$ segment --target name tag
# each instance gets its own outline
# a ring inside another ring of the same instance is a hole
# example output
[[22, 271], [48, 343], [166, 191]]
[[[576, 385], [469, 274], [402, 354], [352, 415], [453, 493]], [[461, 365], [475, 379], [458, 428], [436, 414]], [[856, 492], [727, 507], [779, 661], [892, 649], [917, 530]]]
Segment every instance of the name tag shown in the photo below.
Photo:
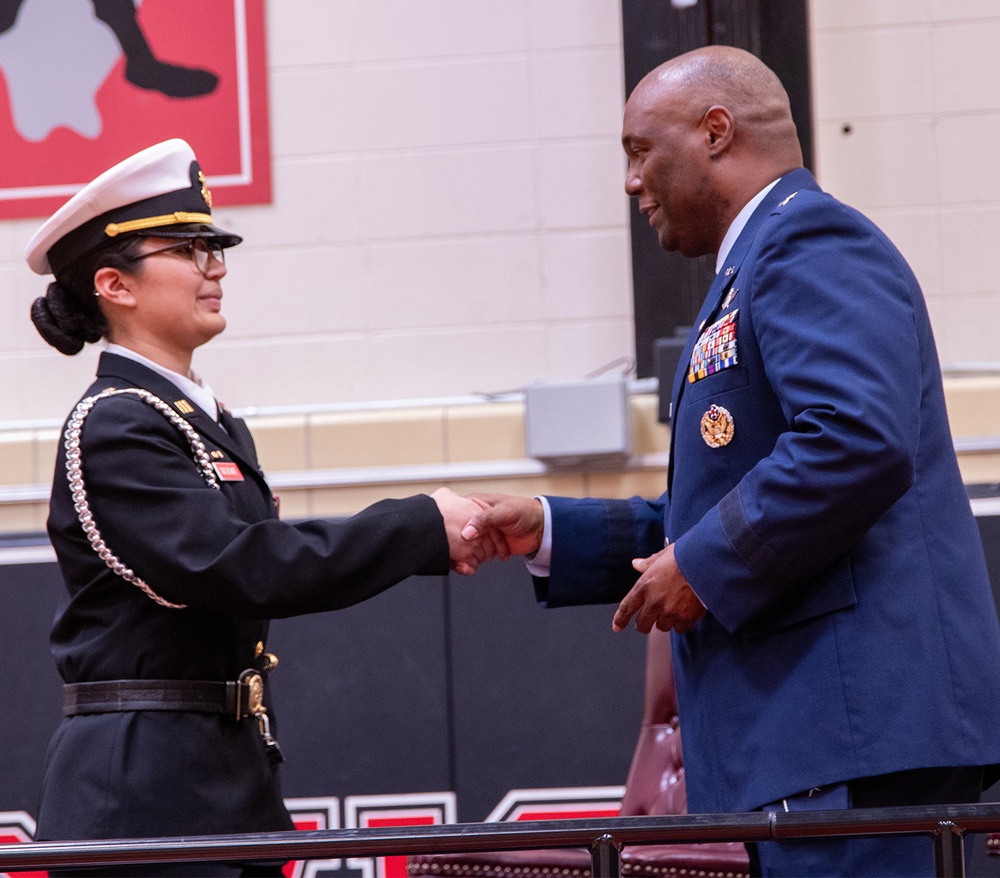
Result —
[[244, 477], [236, 462], [226, 461], [213, 463], [212, 465], [218, 477], [223, 481], [243, 481]]

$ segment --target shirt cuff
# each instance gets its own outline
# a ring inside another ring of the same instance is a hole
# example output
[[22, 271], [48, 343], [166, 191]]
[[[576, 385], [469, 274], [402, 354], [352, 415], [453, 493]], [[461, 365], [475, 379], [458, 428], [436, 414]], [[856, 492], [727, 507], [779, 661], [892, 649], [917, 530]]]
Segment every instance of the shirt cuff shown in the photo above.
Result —
[[544, 524], [542, 540], [538, 550], [532, 554], [523, 556], [529, 572], [535, 577], [548, 578], [551, 572], [552, 540], [551, 509], [547, 499], [543, 496], [537, 496], [533, 499], [539, 500], [543, 508]]

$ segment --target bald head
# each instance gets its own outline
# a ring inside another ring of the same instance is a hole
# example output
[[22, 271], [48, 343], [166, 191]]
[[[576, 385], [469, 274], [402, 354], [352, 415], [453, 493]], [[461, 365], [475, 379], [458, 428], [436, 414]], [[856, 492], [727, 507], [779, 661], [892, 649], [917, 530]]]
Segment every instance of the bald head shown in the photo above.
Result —
[[625, 186], [658, 231], [664, 248], [695, 256], [717, 251], [726, 230], [741, 208], [766, 185], [802, 165], [802, 156], [787, 94], [776, 75], [754, 55], [732, 47], [712, 46], [686, 53], [659, 66], [641, 80], [626, 103], [622, 139], [630, 164]]
[[802, 165], [802, 155], [787, 93], [775, 73], [755, 56], [741, 49], [727, 46], [709, 46], [680, 55], [656, 68], [639, 83], [632, 95], [650, 101], [681, 101], [690, 113], [700, 117], [714, 106], [724, 107], [730, 112], [737, 127], [737, 148], [758, 154], [758, 158], [780, 166], [783, 172]]

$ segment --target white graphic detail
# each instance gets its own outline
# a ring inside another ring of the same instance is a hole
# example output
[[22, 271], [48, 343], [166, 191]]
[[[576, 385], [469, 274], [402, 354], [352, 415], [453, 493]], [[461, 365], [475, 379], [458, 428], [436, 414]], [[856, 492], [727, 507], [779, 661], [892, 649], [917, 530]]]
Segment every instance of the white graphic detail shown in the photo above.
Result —
[[[284, 800], [297, 829], [301, 831], [340, 829], [340, 801], [338, 797], [316, 797], [314, 798], [289, 798]], [[339, 858], [298, 861], [293, 861], [289, 878], [315, 878], [320, 871], [340, 870], [343, 861]]]
[[31, 142], [43, 141], [56, 127], [65, 126], [88, 138], [97, 138], [102, 132], [102, 120], [96, 105], [96, 94], [122, 53], [121, 47], [108, 27], [96, 18], [90, 0], [24, 0], [14, 26], [0, 37], [0, 66], [7, 80], [14, 126], [22, 137]]
[[560, 819], [568, 819], [577, 816], [583, 816], [597, 812], [618, 812], [624, 792], [624, 786], [522, 789], [509, 791], [485, 819], [485, 822], [508, 822], [538, 818], [533, 815], [545, 812], [557, 812]]
[[[36, 830], [36, 821], [25, 811], [0, 811], [0, 844], [8, 844], [25, 843], [33, 841]], [[30, 873], [18, 872], [13, 874], [5, 873], [0, 873], [0, 878], [28, 878], [32, 875], [41, 875], [45, 873]]]
[[[358, 828], [380, 826], [437, 825], [445, 823], [455, 823], [457, 819], [456, 797], [453, 792], [351, 796], [345, 797], [345, 828]], [[347, 863], [350, 868], [366, 870], [366, 864], [374, 863], [374, 878], [406, 878], [406, 857], [400, 856], [377, 858], [348, 858]]]

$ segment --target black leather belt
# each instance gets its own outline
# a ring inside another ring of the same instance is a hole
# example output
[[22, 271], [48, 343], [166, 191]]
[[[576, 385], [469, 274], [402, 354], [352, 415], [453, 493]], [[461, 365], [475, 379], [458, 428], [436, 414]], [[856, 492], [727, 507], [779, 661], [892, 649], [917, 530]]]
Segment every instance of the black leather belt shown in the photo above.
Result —
[[223, 714], [238, 720], [263, 713], [263, 677], [255, 669], [242, 672], [238, 680], [222, 682], [177, 680], [120, 680], [64, 684], [63, 689], [63, 711], [65, 716], [128, 711], [179, 711]]

